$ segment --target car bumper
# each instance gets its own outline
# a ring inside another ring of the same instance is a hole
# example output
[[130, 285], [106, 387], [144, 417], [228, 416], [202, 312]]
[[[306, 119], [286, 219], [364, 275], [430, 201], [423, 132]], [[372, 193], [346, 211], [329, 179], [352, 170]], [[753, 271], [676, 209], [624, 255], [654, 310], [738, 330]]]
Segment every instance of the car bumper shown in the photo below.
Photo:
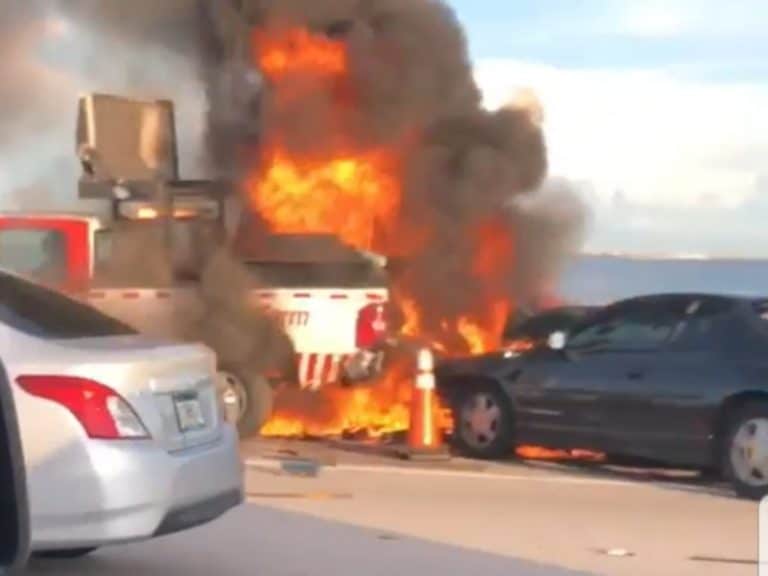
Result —
[[92, 547], [142, 540], [183, 530], [206, 523], [220, 516], [243, 501], [243, 478], [236, 432], [229, 426], [225, 426], [220, 439], [214, 443], [175, 453], [168, 453], [149, 442], [139, 443], [88, 442], [86, 448], [80, 452], [81, 462], [76, 462], [75, 455], [70, 454], [66, 466], [58, 465], [56, 474], [50, 474], [46, 482], [40, 477], [31, 486], [32, 516], [32, 549], [36, 551]]

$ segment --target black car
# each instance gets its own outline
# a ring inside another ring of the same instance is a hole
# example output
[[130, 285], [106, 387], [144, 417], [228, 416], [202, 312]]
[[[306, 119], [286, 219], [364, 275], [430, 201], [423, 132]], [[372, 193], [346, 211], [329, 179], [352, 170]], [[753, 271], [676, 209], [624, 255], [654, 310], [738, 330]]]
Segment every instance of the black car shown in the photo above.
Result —
[[569, 449], [589, 449], [615, 456], [643, 458], [670, 465], [722, 471], [740, 495], [756, 498], [768, 494], [768, 300], [696, 294], [653, 295], [622, 301], [595, 311], [574, 327], [565, 339], [562, 334], [551, 337], [549, 345], [519, 356], [501, 353], [443, 363], [436, 370], [440, 393], [454, 406], [454, 439], [461, 450], [474, 457], [491, 458], [508, 454], [517, 443]]

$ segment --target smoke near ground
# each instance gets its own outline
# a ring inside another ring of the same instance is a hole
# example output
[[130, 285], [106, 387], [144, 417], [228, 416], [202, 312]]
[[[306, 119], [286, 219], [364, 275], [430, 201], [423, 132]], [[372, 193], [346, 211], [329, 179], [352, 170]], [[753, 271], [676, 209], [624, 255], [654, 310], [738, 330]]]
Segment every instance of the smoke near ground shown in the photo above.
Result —
[[[376, 241], [379, 252], [408, 261], [397, 281], [399, 292], [419, 302], [425, 331], [439, 331], [444, 319], [455, 319], [500, 298], [516, 301], [532, 296], [557, 273], [565, 257], [579, 245], [584, 221], [584, 208], [567, 193], [541, 189], [547, 172], [547, 154], [538, 114], [522, 104], [493, 112], [482, 109], [463, 32], [452, 11], [438, 0], [386, 0], [318, 2], [314, 0], [246, 0], [210, 3], [206, 13], [212, 33], [209, 55], [217, 70], [232, 70], [254, 61], [252, 40], [257, 35], [299, 26], [346, 43], [350, 70], [342, 83], [316, 83], [311, 90], [300, 84], [314, 79], [294, 78], [292, 89], [303, 96], [292, 103], [277, 99], [268, 82], [262, 95], [247, 105], [216, 84], [217, 73], [209, 76], [209, 141], [219, 157], [241, 159], [238, 165], [227, 164], [226, 169], [242, 173], [258, 170], [259, 153], [237, 155], [237, 150], [257, 150], [260, 143], [279, 135], [281, 146], [302, 155], [321, 154], [331, 144], [355, 149], [397, 149], [401, 163], [402, 201], [396, 223]], [[494, 270], [477, 263], [478, 247], [490, 229], [498, 244]]]

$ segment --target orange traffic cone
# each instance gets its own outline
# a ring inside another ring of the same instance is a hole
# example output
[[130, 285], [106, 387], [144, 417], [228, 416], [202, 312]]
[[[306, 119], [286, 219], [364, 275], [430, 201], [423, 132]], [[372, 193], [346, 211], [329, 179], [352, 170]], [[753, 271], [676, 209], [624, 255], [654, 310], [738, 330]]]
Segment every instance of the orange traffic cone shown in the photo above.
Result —
[[439, 420], [439, 402], [436, 395], [436, 390], [434, 370], [434, 355], [430, 349], [424, 348], [419, 350], [417, 357], [417, 367], [411, 401], [410, 416], [410, 424], [408, 434], [407, 458], [420, 457], [447, 457], [448, 453], [443, 444], [442, 432]]

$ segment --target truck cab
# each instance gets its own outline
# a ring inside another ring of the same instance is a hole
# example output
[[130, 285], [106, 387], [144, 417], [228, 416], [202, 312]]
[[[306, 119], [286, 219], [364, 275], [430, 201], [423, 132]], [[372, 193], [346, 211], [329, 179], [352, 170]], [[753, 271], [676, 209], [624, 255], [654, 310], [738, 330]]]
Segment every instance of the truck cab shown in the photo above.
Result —
[[31, 278], [39, 282], [69, 290], [83, 289], [87, 286], [93, 273], [99, 242], [94, 242], [103, 226], [98, 218], [86, 215], [58, 213], [16, 213], [2, 212], [0, 216], [0, 267]]

